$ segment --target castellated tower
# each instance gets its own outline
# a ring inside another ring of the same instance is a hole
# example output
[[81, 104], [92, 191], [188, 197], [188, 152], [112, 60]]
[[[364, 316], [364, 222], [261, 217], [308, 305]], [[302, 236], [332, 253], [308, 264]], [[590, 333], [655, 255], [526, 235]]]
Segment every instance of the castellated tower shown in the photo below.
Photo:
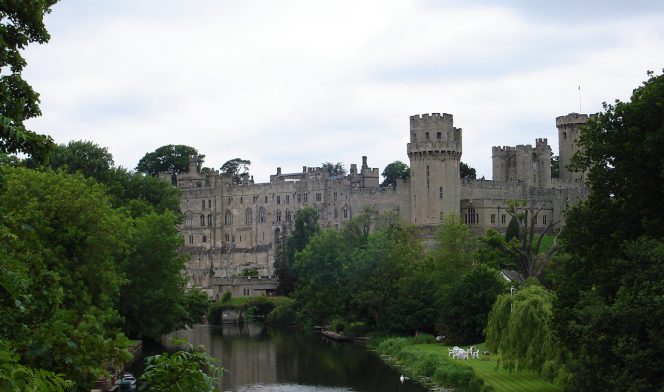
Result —
[[450, 213], [459, 214], [460, 208], [460, 179], [459, 164], [462, 151], [462, 129], [453, 127], [453, 116], [449, 114], [432, 113], [410, 116], [410, 142], [407, 146], [407, 151], [410, 161], [411, 175], [410, 180], [411, 188], [412, 223], [420, 225], [431, 225], [440, 224], [442, 215]]
[[572, 172], [567, 168], [573, 155], [580, 150], [578, 140], [580, 133], [579, 128], [588, 121], [588, 114], [571, 113], [565, 116], [560, 116], [556, 118], [556, 127], [558, 128], [559, 148], [559, 159], [560, 175], [559, 177], [561, 182], [570, 184], [577, 183], [582, 184], [584, 181], [584, 173]]

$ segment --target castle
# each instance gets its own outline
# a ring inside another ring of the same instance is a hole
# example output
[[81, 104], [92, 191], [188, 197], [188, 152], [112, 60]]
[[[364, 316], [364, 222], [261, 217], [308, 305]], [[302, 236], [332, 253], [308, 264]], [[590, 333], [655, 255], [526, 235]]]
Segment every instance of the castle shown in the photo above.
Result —
[[[534, 225], [541, 230], [552, 222], [563, 221], [565, 209], [585, 196], [583, 173], [570, 172], [567, 168], [571, 157], [578, 149], [579, 127], [588, 120], [588, 115], [573, 113], [556, 118], [559, 142], [559, 179], [551, 176], [551, 149], [546, 139], [536, 139], [535, 144], [492, 148], [493, 180], [460, 180], [460, 160], [462, 153], [462, 129], [454, 127], [452, 114], [433, 113], [410, 116], [410, 142], [406, 145], [410, 164], [410, 178], [398, 181], [396, 186], [379, 187], [379, 169], [368, 167], [367, 157], [362, 157], [362, 165], [351, 164], [349, 175], [333, 176], [321, 168], [304, 166], [301, 172], [283, 174], [280, 167], [267, 183], [234, 183], [232, 176], [217, 172], [199, 173], [196, 158], [191, 159], [188, 173], [179, 174], [174, 180], [181, 193], [181, 209], [185, 218], [180, 228], [185, 241], [184, 251], [189, 255], [188, 271], [192, 285], [206, 288], [214, 299], [226, 290], [238, 297], [273, 293], [276, 286], [273, 266], [275, 241], [292, 227], [296, 211], [304, 206], [318, 209], [320, 226], [337, 228], [369, 206], [379, 212], [394, 211], [406, 222], [425, 227], [439, 224], [443, 215], [451, 213], [460, 214], [462, 221], [480, 235], [491, 227], [503, 232], [511, 220], [506, 211], [508, 200], [530, 200], [541, 210]], [[244, 270], [256, 270], [259, 276], [242, 276]], [[170, 180], [170, 174], [162, 174], [163, 178]]]

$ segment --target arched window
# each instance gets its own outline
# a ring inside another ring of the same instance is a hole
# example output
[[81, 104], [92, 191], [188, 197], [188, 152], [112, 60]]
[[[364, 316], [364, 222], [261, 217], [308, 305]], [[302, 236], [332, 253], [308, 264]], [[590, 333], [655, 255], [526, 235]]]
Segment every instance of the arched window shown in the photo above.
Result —
[[347, 207], [344, 207], [343, 210], [343, 218], [346, 219], [348, 218], [348, 211]]
[[439, 198], [442, 199], [443, 199], [443, 189], [442, 185], [439, 189]]
[[266, 219], [266, 212], [264, 208], [262, 207], [260, 207], [258, 213], [258, 223], [265, 223]]
[[226, 210], [225, 212], [224, 219], [224, 223], [227, 224], [232, 224], [232, 214], [230, 210]]
[[276, 210], [276, 220], [277, 222], [281, 222], [281, 210]]
[[245, 224], [251, 224], [253, 219], [252, 215], [252, 211], [251, 208], [247, 208], [245, 211]]
[[287, 222], [290, 222], [291, 220], [291, 211], [288, 209], [287, 209], [285, 214], [285, 218]]
[[208, 226], [212, 226], [212, 214], [208, 214], [207, 218]]
[[477, 214], [474, 208], [468, 208], [466, 214], [464, 214], [464, 223], [467, 224], [472, 224], [479, 223], [479, 214]]
[[205, 216], [206, 215], [202, 214], [200, 216], [200, 222], [201, 226], [205, 226]]
[[185, 227], [191, 227], [193, 224], [193, 214], [190, 212], [186, 212], [185, 215]]

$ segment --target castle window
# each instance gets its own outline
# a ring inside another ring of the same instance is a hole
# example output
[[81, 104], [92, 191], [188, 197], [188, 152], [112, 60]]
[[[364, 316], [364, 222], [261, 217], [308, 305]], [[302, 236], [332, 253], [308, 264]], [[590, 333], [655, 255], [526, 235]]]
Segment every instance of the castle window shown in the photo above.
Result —
[[304, 193], [303, 195], [303, 199], [304, 203], [307, 203], [308, 201], [308, 193]]
[[228, 204], [231, 204], [231, 197], [228, 197]]
[[276, 220], [277, 222], [281, 222], [281, 210], [276, 210]]
[[496, 222], [496, 214], [491, 214], [491, 224], [495, 224]]
[[193, 219], [193, 215], [191, 212], [187, 212], [185, 215], [185, 227], [191, 227], [193, 223], [192, 224]]
[[302, 199], [302, 195], [298, 193], [297, 196], [297, 203], [301, 203]]
[[338, 211], [336, 208], [334, 211], [334, 217], [335, 219], [338, 218]]
[[290, 199], [290, 195], [288, 193], [285, 197], [285, 200], [286, 204], [289, 204]]
[[428, 177], [427, 179], [427, 189], [429, 189], [430, 185], [430, 181]]
[[348, 210], [345, 206], [343, 209], [343, 218], [346, 219], [348, 218]]
[[277, 204], [280, 204], [280, 200], [281, 200], [279, 195], [277, 195]]
[[429, 140], [429, 132], [425, 132], [425, 136], [426, 140]]
[[229, 234], [225, 234], [225, 241], [228, 242], [230, 241], [230, 238]]
[[442, 185], [439, 189], [439, 198], [442, 199], [443, 199], [443, 189]]
[[205, 209], [205, 200], [202, 200], [202, 209]]
[[442, 140], [442, 134], [441, 132], [437, 132], [437, 140]]
[[428, 164], [426, 167], [426, 174], [428, 178], [430, 173], [430, 168]]
[[291, 212], [289, 209], [287, 209], [285, 214], [285, 218], [287, 222], [290, 222], [292, 217]]
[[208, 214], [207, 218], [208, 226], [212, 226], [212, 214]]
[[211, 208], [211, 199], [208, 199], [208, 208]]
[[243, 198], [241, 195], [240, 200], [240, 204], [243, 204]]
[[254, 195], [253, 198], [253, 202], [254, 204], [257, 203], [258, 195]]
[[202, 243], [206, 243], [207, 241], [207, 237], [208, 236], [204, 235], [202, 237]]
[[205, 216], [206, 215], [202, 214], [200, 216], [200, 224], [201, 226], [205, 226]]
[[193, 235], [189, 235], [189, 244], [193, 244], [194, 242], [194, 237]]
[[333, 197], [333, 198], [336, 202], [337, 198], [337, 192], [334, 192]]
[[474, 208], [468, 208], [466, 214], [464, 214], [464, 223], [467, 224], [473, 224], [478, 223], [478, 213], [477, 215]]
[[501, 216], [501, 224], [505, 224], [506, 222], [506, 216], [507, 215], [503, 214]]
[[322, 196], [321, 193], [316, 193], [316, 201], [320, 202], [322, 200]]
[[232, 224], [232, 214], [230, 210], [226, 210], [225, 212], [224, 219], [224, 223], [227, 224]]
[[543, 215], [542, 220], [542, 222], [545, 226], [547, 223], [547, 215]]
[[253, 219], [252, 214], [252, 210], [249, 208], [248, 207], [245, 211], [245, 224], [251, 224]]
[[264, 201], [266, 204], [268, 201], [267, 196], [265, 196]]
[[260, 207], [258, 213], [258, 222], [261, 223], [265, 223], [266, 219], [266, 212], [264, 208], [262, 207]]

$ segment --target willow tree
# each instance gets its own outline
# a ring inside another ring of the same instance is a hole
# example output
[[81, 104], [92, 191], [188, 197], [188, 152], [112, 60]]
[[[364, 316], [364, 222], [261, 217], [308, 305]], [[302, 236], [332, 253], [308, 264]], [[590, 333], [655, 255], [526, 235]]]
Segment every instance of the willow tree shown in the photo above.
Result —
[[504, 294], [498, 297], [489, 315], [486, 331], [486, 343], [489, 348], [498, 353], [500, 365], [507, 369], [514, 370], [528, 369], [544, 375], [551, 379], [555, 377], [557, 359], [559, 354], [552, 324], [554, 294], [538, 284], [531, 284], [510, 294]]

